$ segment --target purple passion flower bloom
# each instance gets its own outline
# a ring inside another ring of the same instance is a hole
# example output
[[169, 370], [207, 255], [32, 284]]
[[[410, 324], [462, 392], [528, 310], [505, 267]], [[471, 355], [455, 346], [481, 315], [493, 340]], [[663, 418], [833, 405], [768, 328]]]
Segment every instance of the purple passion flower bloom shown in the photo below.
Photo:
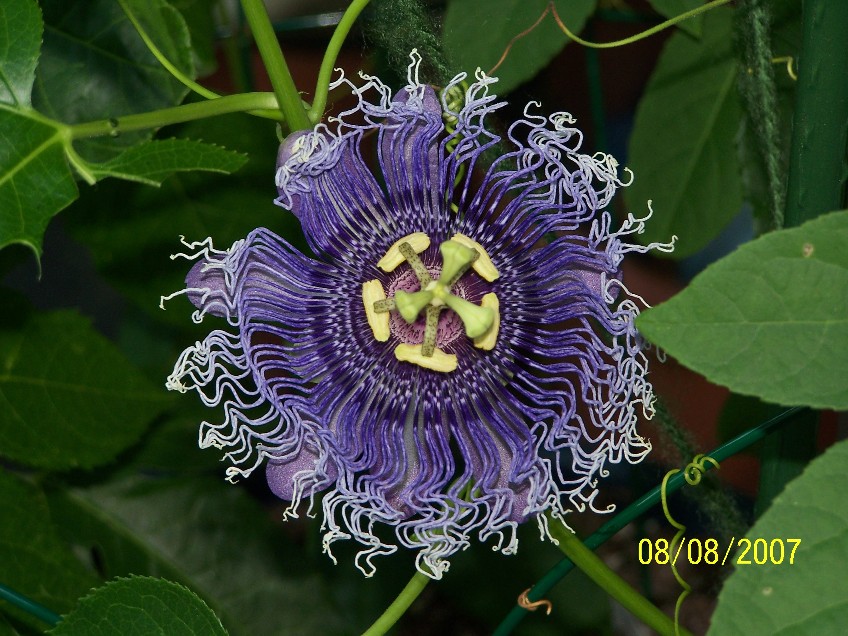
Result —
[[[230, 481], [249, 474], [264, 462], [270, 490], [290, 503], [289, 516], [305, 498], [311, 515], [321, 492], [325, 552], [336, 540], [353, 538], [363, 546], [356, 564], [367, 576], [373, 573], [372, 557], [396, 551], [397, 543], [417, 551], [417, 568], [436, 579], [448, 568], [448, 557], [468, 546], [472, 533], [508, 554], [517, 550], [516, 525], [534, 516], [545, 532], [545, 511], [560, 519], [569, 511], [596, 508], [597, 483], [612, 463], [639, 461], [651, 447], [636, 431], [637, 417], [653, 413], [644, 346], [633, 325], [639, 309], [620, 281], [620, 263], [626, 252], [650, 249], [625, 242], [627, 235], [641, 231], [644, 219], [629, 218], [616, 232], [606, 208], [621, 182], [612, 156], [580, 154], [582, 135], [566, 112], [544, 117], [526, 112], [502, 140], [484, 127], [487, 116], [503, 105], [488, 90], [495, 80], [479, 72], [464, 92], [460, 75], [439, 96], [417, 80], [418, 56], [414, 53], [407, 86], [395, 95], [375, 77], [363, 76], [363, 87], [340, 78], [358, 97], [358, 106], [312, 131], [292, 134], [281, 144], [277, 164], [278, 204], [297, 215], [314, 256], [306, 256], [267, 229], [257, 229], [225, 251], [214, 249], [210, 240], [191, 244], [185, 257], [196, 260], [183, 291], [196, 306], [196, 322], [209, 314], [225, 318], [230, 328], [216, 330], [184, 351], [167, 381], [169, 390], [196, 390], [205, 404], [223, 408], [223, 422], [201, 424], [200, 446], [225, 449]], [[362, 158], [366, 138], [375, 145], [379, 171], [373, 172]], [[485, 168], [482, 153], [501, 141], [508, 150]], [[397, 537], [389, 541], [378, 525], [392, 526]], [[457, 106], [445, 97], [465, 95]]]

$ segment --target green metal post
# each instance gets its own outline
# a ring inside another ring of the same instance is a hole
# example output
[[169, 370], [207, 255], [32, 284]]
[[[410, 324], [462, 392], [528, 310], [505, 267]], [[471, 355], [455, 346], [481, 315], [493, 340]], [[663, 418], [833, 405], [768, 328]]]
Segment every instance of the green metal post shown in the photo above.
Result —
[[[828, 0], [804, 0], [802, 12], [802, 37], [792, 135], [792, 143], [785, 223], [787, 227], [797, 226], [819, 215], [845, 207], [845, 188], [848, 169], [846, 154], [848, 147], [848, 2]], [[756, 513], [761, 514], [788, 482], [799, 474], [814, 455], [818, 417], [815, 412], [805, 412], [765, 442], [762, 454], [762, 468]]]

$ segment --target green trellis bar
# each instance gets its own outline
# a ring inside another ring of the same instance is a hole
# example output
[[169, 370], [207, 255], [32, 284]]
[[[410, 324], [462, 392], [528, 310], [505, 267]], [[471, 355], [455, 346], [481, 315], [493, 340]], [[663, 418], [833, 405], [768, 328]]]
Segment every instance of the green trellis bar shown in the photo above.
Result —
[[52, 626], [57, 625], [61, 620], [61, 616], [41, 605], [29, 598], [0, 583], [0, 600], [3, 600]]
[[[805, 0], [802, 4], [802, 37], [795, 102], [785, 219], [785, 227], [794, 227], [825, 213], [843, 208], [846, 204], [846, 177], [848, 171], [848, 80], [845, 73], [848, 66], [848, 1]], [[761, 513], [790, 480], [797, 476], [814, 455], [818, 414], [809, 411], [765, 443], [762, 454], [762, 469], [757, 511]]]

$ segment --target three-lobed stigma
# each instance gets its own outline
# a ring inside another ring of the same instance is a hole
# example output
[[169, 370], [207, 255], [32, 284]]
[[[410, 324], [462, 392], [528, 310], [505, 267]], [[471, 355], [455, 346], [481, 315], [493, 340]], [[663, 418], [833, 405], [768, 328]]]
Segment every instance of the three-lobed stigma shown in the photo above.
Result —
[[377, 264], [383, 271], [392, 272], [405, 261], [418, 279], [420, 290], [413, 292], [397, 290], [392, 298], [387, 298], [380, 281], [376, 279], [365, 282], [362, 288], [363, 305], [368, 323], [376, 340], [386, 342], [390, 336], [389, 312], [396, 311], [406, 323], [413, 324], [425, 311], [425, 325], [423, 341], [419, 344], [401, 343], [394, 349], [397, 360], [410, 362], [431, 370], [442, 372], [452, 372], [457, 366], [456, 355], [444, 352], [436, 346], [440, 312], [447, 307], [454, 311], [462, 322], [466, 336], [473, 339], [475, 347], [485, 350], [494, 349], [500, 322], [498, 298], [494, 293], [485, 294], [479, 306], [452, 292], [453, 287], [470, 268], [489, 283], [500, 276], [486, 251], [477, 242], [459, 233], [439, 245], [442, 258], [441, 272], [438, 280], [434, 280], [418, 255], [430, 246], [431, 242], [426, 233], [418, 232], [402, 238], [395, 242]]

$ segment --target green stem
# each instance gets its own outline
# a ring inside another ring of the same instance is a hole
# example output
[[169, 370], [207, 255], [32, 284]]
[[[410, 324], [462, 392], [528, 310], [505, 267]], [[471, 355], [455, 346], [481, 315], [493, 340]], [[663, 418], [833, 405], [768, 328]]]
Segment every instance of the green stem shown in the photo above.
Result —
[[321, 118], [326, 107], [331, 77], [340, 50], [355, 21], [371, 0], [353, 0], [339, 22], [327, 47], [320, 67], [312, 105], [308, 113], [310, 121], [317, 123]]
[[263, 61], [279, 105], [290, 131], [307, 130], [313, 128], [286, 63], [274, 30], [262, 0], [241, 0], [242, 7]]
[[3, 600], [50, 625], [55, 626], [61, 621], [61, 617], [57, 614], [27, 597], [0, 583], [0, 600]]
[[744, 70], [738, 76], [738, 91], [745, 107], [747, 121], [752, 125], [759, 152], [763, 158], [769, 193], [773, 229], [780, 229], [784, 226], [785, 191], [786, 175], [780, 161], [780, 137], [777, 95], [771, 39], [772, 9], [770, 3], [762, 0], [739, 0], [735, 14], [736, 32]]
[[[648, 510], [661, 502], [661, 486], [657, 486], [623, 510], [586, 539], [584, 543], [588, 549], [594, 550], [634, 520], [641, 516]], [[720, 462], [740, 452], [761, 440], [803, 410], [799, 408], [792, 408], [745, 432], [711, 452], [707, 455]], [[534, 584], [527, 596], [530, 601], [539, 601], [563, 578], [573, 569], [575, 565], [566, 557], [558, 563]], [[529, 612], [516, 604], [494, 632], [494, 636], [507, 636]], [[684, 472], [679, 472], [667, 480], [666, 493], [671, 494], [686, 484]], [[707, 462], [705, 469], [710, 471], [711, 465]]]
[[363, 634], [363, 636], [380, 636], [384, 634], [395, 624], [411, 605], [424, 589], [430, 580], [430, 578], [417, 571], [404, 588], [392, 603], [384, 612]]
[[241, 94], [225, 96], [209, 101], [187, 104], [140, 114], [128, 115], [117, 119], [101, 120], [68, 126], [73, 139], [119, 134], [125, 132], [148, 129], [236, 112], [273, 109], [277, 109], [277, 100], [272, 93], [245, 93]]
[[574, 564], [607, 593], [635, 616], [662, 636], [673, 636], [677, 634], [692, 636], [688, 631], [676, 628], [674, 621], [668, 617], [608, 567], [599, 557], [581, 542], [573, 532], [558, 524], [554, 521], [550, 526], [552, 535], [559, 541], [559, 547]]
[[[829, 0], [805, 0], [802, 5], [802, 41], [799, 60], [786, 207], [786, 227], [793, 227], [827, 212], [839, 209], [845, 206], [845, 187], [847, 174], [846, 155], [848, 147], [848, 82], [844, 76], [848, 64], [848, 2], [833, 2]], [[807, 414], [782, 431], [763, 448], [761, 477], [757, 511], [761, 513], [789, 481], [798, 475], [815, 454], [816, 414]]]
[[[219, 99], [221, 95], [201, 85], [186, 75], [175, 66], [154, 43], [130, 9], [125, 0], [117, 0], [147, 47], [161, 65], [176, 79], [188, 88], [205, 99]], [[282, 114], [277, 110], [248, 111], [253, 115], [278, 121], [282, 121]]]

